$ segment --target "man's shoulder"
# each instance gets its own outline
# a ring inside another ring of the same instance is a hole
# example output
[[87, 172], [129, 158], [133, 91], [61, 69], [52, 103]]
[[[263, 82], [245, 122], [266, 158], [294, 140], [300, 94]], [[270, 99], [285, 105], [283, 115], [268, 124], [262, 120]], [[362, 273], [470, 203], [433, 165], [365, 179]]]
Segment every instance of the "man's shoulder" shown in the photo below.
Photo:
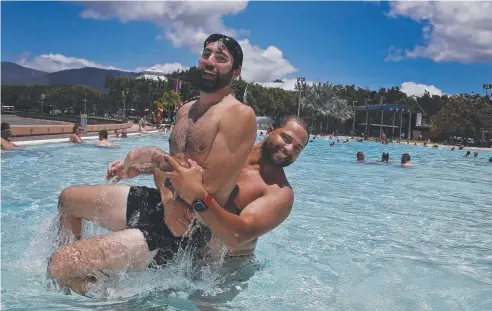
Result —
[[190, 99], [187, 99], [189, 100], [183, 102], [178, 108], [177, 110], [177, 114], [178, 114], [189, 111], [190, 110], [190, 106], [191, 108], [195, 102], [196, 103], [199, 98], [200, 97], [194, 97]]
[[255, 124], [256, 122], [256, 115], [254, 111], [251, 107], [240, 102], [235, 98], [233, 96], [229, 96], [224, 106], [224, 112], [229, 116], [234, 116], [234, 118], [227, 118], [226, 120], [232, 121], [237, 123], [238, 122], [245, 121], [250, 122], [254, 119]]
[[250, 107], [243, 104], [236, 105], [231, 105], [227, 107], [221, 112], [220, 123], [220, 131], [230, 134], [236, 135], [240, 134], [243, 138], [252, 136], [256, 137], [256, 116], [254, 110]]

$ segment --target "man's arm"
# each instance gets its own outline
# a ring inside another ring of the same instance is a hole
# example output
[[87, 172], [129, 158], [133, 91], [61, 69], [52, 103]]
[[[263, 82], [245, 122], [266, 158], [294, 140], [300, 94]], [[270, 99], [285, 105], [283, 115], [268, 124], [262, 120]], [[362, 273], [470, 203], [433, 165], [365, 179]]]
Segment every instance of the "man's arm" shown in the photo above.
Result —
[[214, 200], [208, 204], [208, 208], [203, 212], [198, 215], [208, 226], [214, 234], [229, 246], [233, 247], [237, 247], [247, 242], [251, 241], [272, 230], [282, 223], [289, 215], [293, 204], [294, 198], [293, 192], [291, 188], [286, 186], [266, 194], [246, 206], [238, 216], [227, 211], [223, 208]]
[[[158, 147], [152, 146], [146, 147], [138, 147], [131, 149], [124, 161], [124, 171], [128, 176], [130, 169], [137, 165], [144, 165], [144, 168], [148, 168], [150, 170], [149, 165], [153, 164], [152, 165], [164, 171], [172, 170], [172, 166], [170, 166], [165, 156], [168, 155], [165, 151]], [[173, 157], [178, 163], [184, 167], [189, 167], [188, 163], [184, 160]], [[148, 174], [152, 173], [154, 172], [149, 170]]]
[[236, 105], [226, 110], [219, 125], [219, 129], [206, 159], [202, 165], [204, 171], [203, 180], [203, 184], [208, 193], [212, 194], [216, 194], [219, 189], [232, 180], [237, 179], [253, 147], [256, 137], [256, 115], [251, 107], [244, 105]]

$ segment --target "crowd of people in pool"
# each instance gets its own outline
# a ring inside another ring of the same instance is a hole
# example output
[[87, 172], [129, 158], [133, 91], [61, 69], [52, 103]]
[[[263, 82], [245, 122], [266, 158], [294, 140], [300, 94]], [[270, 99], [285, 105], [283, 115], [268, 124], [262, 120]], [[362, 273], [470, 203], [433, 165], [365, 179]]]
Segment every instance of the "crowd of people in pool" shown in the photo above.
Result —
[[[73, 131], [69, 138], [69, 143], [74, 143], [78, 144], [87, 143], [82, 136], [84, 129], [80, 123], [75, 123], [73, 127]], [[117, 147], [118, 145], [113, 142], [109, 141], [109, 135], [107, 130], [100, 130], [98, 133], [98, 142], [92, 145], [100, 147]], [[118, 138], [128, 138], [126, 130], [124, 128], [120, 133], [120, 130], [116, 129], [113, 137]]]
[[[392, 140], [387, 138], [384, 132], [381, 138], [377, 138], [372, 141], [376, 142], [380, 142], [385, 145], [392, 143], [401, 144], [399, 139]], [[402, 153], [400, 160], [400, 164], [407, 167], [412, 166], [411, 157], [409, 153]], [[357, 162], [359, 163], [374, 164], [379, 162], [367, 162], [365, 159], [365, 152], [359, 151], [356, 155]], [[340, 139], [338, 139], [336, 135], [325, 136], [332, 139], [329, 145], [334, 147], [338, 143], [340, 143]], [[389, 152], [383, 152], [380, 163], [389, 163]], [[363, 138], [350, 137], [354, 140], [360, 143], [371, 140], [367, 137]], [[342, 142], [344, 144], [348, 144], [351, 140], [345, 137]], [[465, 155], [466, 158], [471, 158], [471, 151], [468, 150]], [[478, 158], [479, 153], [480, 152], [476, 151], [472, 154], [474, 158]], [[459, 145], [458, 147], [459, 151], [464, 149], [464, 145]], [[310, 141], [311, 142], [315, 141], [317, 136], [315, 134]], [[422, 147], [427, 147], [427, 142], [423, 141]], [[440, 147], [436, 143], [431, 147], [436, 148]], [[492, 163], [492, 155], [488, 159], [489, 163]], [[454, 146], [449, 150], [453, 151], [457, 148]], [[414, 145], [418, 145], [415, 142]]]

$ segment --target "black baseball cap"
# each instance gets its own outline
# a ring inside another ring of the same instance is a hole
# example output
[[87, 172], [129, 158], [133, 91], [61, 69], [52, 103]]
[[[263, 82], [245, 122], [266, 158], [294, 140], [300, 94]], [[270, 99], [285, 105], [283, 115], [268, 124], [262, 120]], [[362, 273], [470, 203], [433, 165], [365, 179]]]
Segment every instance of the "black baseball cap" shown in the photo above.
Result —
[[211, 34], [204, 42], [204, 49], [209, 43], [221, 40], [222, 40], [224, 44], [232, 55], [233, 57], [233, 67], [236, 68], [241, 67], [243, 62], [243, 52], [241, 47], [237, 41], [231, 37], [221, 34]]

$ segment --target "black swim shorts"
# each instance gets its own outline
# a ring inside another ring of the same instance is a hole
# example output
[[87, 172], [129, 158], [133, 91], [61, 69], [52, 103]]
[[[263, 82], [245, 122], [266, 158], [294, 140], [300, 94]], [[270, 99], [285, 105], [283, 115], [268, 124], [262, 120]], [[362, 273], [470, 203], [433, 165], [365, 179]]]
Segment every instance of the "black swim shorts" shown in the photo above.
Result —
[[193, 225], [197, 227], [192, 233], [191, 238], [181, 237], [175, 237], [165, 223], [164, 212], [164, 207], [161, 201], [160, 192], [156, 189], [143, 186], [131, 186], [128, 194], [126, 218], [127, 218], [127, 228], [139, 229], [143, 234], [150, 251], [158, 250], [150, 266], [155, 267], [167, 264], [173, 260], [180, 249], [185, 250], [188, 246], [195, 257], [201, 258], [200, 249], [206, 245], [211, 239], [211, 232], [209, 228], [195, 222]]
[[157, 189], [140, 186], [131, 186], [128, 194], [126, 215], [127, 219], [127, 228], [133, 228], [138, 229], [142, 232], [144, 236], [150, 251], [158, 249], [151, 266], [158, 266], [163, 265], [173, 260], [179, 249], [187, 246], [187, 238], [175, 237], [169, 229], [164, 220], [164, 207], [161, 201], [160, 193]]

